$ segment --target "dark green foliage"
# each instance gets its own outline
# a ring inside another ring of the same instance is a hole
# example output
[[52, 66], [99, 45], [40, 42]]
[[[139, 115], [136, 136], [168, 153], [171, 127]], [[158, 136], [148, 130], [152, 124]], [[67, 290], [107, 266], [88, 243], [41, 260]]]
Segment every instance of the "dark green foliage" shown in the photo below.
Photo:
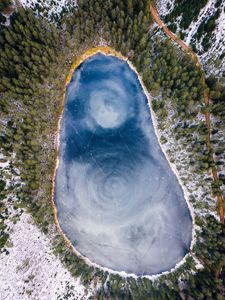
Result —
[[218, 18], [221, 12], [220, 8], [219, 10], [218, 8], [215, 13], [208, 19], [202, 22], [193, 38], [195, 39], [195, 38], [199, 41], [204, 34], [203, 42], [202, 43], [203, 49], [200, 53], [199, 51], [198, 54], [201, 54], [205, 52], [210, 48], [212, 40], [211, 41], [212, 34], [216, 26], [216, 21]]
[[176, 0], [174, 8], [170, 14], [166, 16], [166, 21], [169, 22], [175, 22], [177, 18], [181, 15], [182, 15], [182, 19], [180, 24], [182, 29], [187, 29], [193, 20], [195, 22], [201, 9], [202, 8], [207, 4], [207, 0], [198, 0], [200, 1], [192, 0]]
[[0, 193], [4, 190], [6, 185], [5, 181], [1, 179], [1, 176], [0, 179]]
[[1, 252], [1, 251], [4, 247], [9, 237], [9, 234], [5, 232], [6, 227], [7, 227], [4, 222], [5, 219], [7, 214], [7, 209], [6, 209], [4, 204], [3, 201], [5, 197], [5, 193], [6, 183], [1, 174], [1, 171], [0, 173], [0, 254]]
[[[210, 90], [210, 98], [212, 103], [210, 109], [212, 115], [216, 117], [218, 121], [214, 123], [215, 128], [212, 132], [212, 142], [214, 146], [214, 154], [216, 158], [216, 164], [219, 170], [224, 170], [225, 166], [224, 161], [225, 146], [224, 139], [225, 117], [225, 89], [223, 77], [220, 81], [212, 76], [206, 79], [206, 82]], [[214, 194], [221, 194], [220, 187], [225, 184], [222, 174], [219, 181], [213, 186]]]
[[4, 24], [6, 21], [6, 17], [0, 13], [0, 31], [1, 29], [1, 24]]
[[5, 12], [12, 4], [12, 0], [1, 0], [0, 3], [0, 12]]
[[[179, 16], [181, 16], [181, 20], [180, 25], [181, 29], [186, 30], [190, 25], [192, 21], [196, 21], [201, 9], [206, 5], [208, 1], [206, 0], [197, 1], [193, 0], [182, 0], [180, 1], [176, 0], [173, 10], [165, 17], [165, 21], [169, 23], [168, 28], [173, 32], [177, 32], [177, 27], [176, 23]], [[217, 20], [222, 11], [221, 6], [222, 2], [221, 0], [217, 0], [215, 4], [216, 9], [212, 16], [204, 20], [200, 25], [196, 33], [193, 37], [191, 45], [194, 51], [198, 53], [198, 54], [202, 54], [206, 52], [211, 47], [212, 41], [212, 34], [215, 29]], [[202, 45], [202, 49], [197, 51], [195, 44], [196, 41], [200, 41], [203, 36]], [[178, 34], [180, 34], [181, 39], [185, 39], [185, 35], [183, 31]]]
[[[205, 172], [210, 166], [209, 155], [205, 146], [206, 128], [203, 122], [198, 126], [189, 125], [188, 121], [193, 120], [199, 112], [205, 86], [201, 81], [201, 73], [186, 55], [177, 50], [168, 39], [150, 38], [149, 29], [151, 22], [151, 17], [149, 13], [149, 1], [142, 0], [84, 1], [78, 0], [78, 6], [69, 14], [65, 14], [63, 19], [58, 20], [61, 27], [51, 25], [41, 17], [36, 18], [31, 10], [21, 10], [11, 17], [11, 26], [2, 30], [0, 34], [0, 73], [1, 77], [0, 88], [0, 110], [6, 117], [6, 121], [0, 128], [0, 145], [6, 153], [16, 153], [15, 165], [20, 171], [20, 177], [24, 184], [18, 193], [18, 197], [44, 231], [48, 232], [49, 224], [53, 224], [53, 216], [50, 202], [52, 182], [51, 177], [55, 162], [55, 152], [54, 137], [57, 120], [62, 108], [62, 101], [65, 75], [75, 57], [86, 50], [102, 41], [112, 46], [130, 59], [140, 73], [147, 88], [153, 96], [161, 96], [159, 101], [155, 100], [152, 104], [154, 109], [162, 120], [166, 119], [168, 113], [166, 107], [167, 98], [171, 99], [175, 112], [175, 116], [181, 121], [174, 130], [177, 141], [182, 138], [193, 147], [196, 154], [190, 158], [198, 168], [198, 172]], [[157, 284], [153, 284], [150, 280], [143, 278], [135, 279], [131, 277], [125, 280], [118, 275], [112, 274], [87, 265], [84, 260], [73, 253], [65, 243], [61, 236], [56, 236], [54, 243], [54, 252], [61, 257], [73, 276], [79, 276], [85, 285], [96, 280], [102, 283], [97, 299], [171, 299], [175, 300], [183, 297], [177, 278], [182, 275], [185, 285], [193, 267], [193, 261], [188, 259], [184, 266], [168, 276], [162, 276]], [[221, 245], [221, 229], [215, 220], [210, 219], [202, 233], [202, 244], [197, 244], [195, 252], [207, 265], [211, 272], [220, 267], [224, 249]], [[189, 281], [186, 290], [195, 295], [192, 288], [201, 284], [199, 279], [209, 275], [203, 272], [197, 277], [193, 276], [194, 283]], [[222, 93], [216, 88], [212, 93], [215, 104], [212, 109], [216, 110], [217, 101], [221, 101]], [[205, 251], [199, 252], [199, 248], [207, 250], [212, 261], [208, 263]], [[6, 236], [1, 243], [6, 242]], [[203, 283], [201, 289], [206, 289]]]
[[[147, 33], [149, 28], [150, 21], [149, 6], [149, 1], [122, 1], [116, 0], [108, 2], [97, 2], [92, 0], [88, 2], [78, 1], [78, 9], [74, 9], [73, 17], [66, 18], [67, 27], [68, 31], [78, 39], [81, 44], [88, 38], [93, 39], [100, 36], [112, 45], [116, 50], [120, 50], [126, 56], [130, 50], [145, 48], [145, 46], [148, 41], [148, 37]], [[132, 12], [132, 18], [130, 17]], [[140, 23], [143, 26], [139, 26]]]
[[[45, 231], [48, 226], [49, 217], [42, 218], [45, 211], [51, 211], [49, 203], [45, 203], [40, 198], [38, 202], [32, 200], [37, 192], [43, 176], [49, 169], [44, 170], [44, 166], [42, 162], [44, 151], [37, 140], [42, 139], [44, 143], [45, 126], [50, 126], [54, 127], [55, 121], [55, 117], [48, 120], [48, 115], [50, 112], [55, 114], [55, 101], [49, 102], [50, 92], [44, 84], [46, 76], [51, 74], [50, 66], [57, 62], [58, 53], [61, 49], [61, 43], [60, 34], [58, 30], [54, 25], [50, 25], [46, 20], [40, 18], [36, 18], [31, 10], [25, 10], [21, 9], [11, 17], [11, 26], [2, 30], [0, 37], [0, 73], [2, 79], [0, 83], [0, 93], [2, 93], [0, 105], [1, 111], [5, 112], [12, 119], [2, 127], [0, 133], [0, 138], [1, 146], [7, 152], [14, 151], [17, 155], [17, 166], [20, 170], [21, 179], [27, 184], [22, 188], [23, 200], [28, 205], [28, 209], [32, 212], [34, 217], [42, 224]], [[52, 169], [52, 158], [46, 164], [45, 168]], [[16, 115], [13, 111], [17, 111]]]
[[196, 256], [208, 266], [208, 268], [216, 270], [216, 269], [220, 270], [220, 268], [224, 265], [225, 261], [225, 249], [224, 238], [222, 229], [223, 229], [221, 224], [217, 222], [213, 216], [206, 216], [202, 230], [200, 234], [200, 238], [193, 248], [194, 253], [195, 252]]
[[[3, 30], [0, 37], [0, 72], [3, 77], [0, 86], [0, 92], [10, 90], [23, 100], [24, 95], [32, 95], [35, 87], [39, 83], [43, 83], [45, 77], [48, 72], [48, 68], [55, 58], [57, 50], [60, 50], [60, 43], [59, 34], [54, 26], [43, 20], [35, 18], [33, 12], [30, 10], [20, 10], [19, 13], [15, 13], [11, 20], [11, 27]], [[26, 76], [29, 70], [29, 77]]]
[[191, 276], [187, 282], [187, 287], [186, 285], [185, 292], [186, 296], [193, 297], [193, 299], [206, 300], [212, 299], [215, 300], [220, 300], [224, 299], [222, 294], [219, 288], [220, 281], [217, 279], [215, 277], [211, 270], [206, 268], [206, 269], [199, 271], [193, 276]]
[[221, 292], [222, 282], [215, 274], [220, 271], [222, 267], [225, 263], [225, 250], [224, 237], [221, 224], [217, 222], [213, 216], [207, 216], [202, 227], [199, 240], [194, 247], [193, 251], [195, 252], [200, 261], [205, 263], [206, 267], [202, 270], [198, 271], [195, 275], [190, 276], [186, 283], [185, 290], [185, 294], [194, 298], [195, 299], [212, 299], [223, 300], [223, 292]]
[[218, 81], [217, 79], [212, 76], [205, 81], [210, 89], [210, 98], [212, 99], [213, 103], [212, 111], [214, 115], [218, 116], [225, 122], [224, 108], [225, 106], [225, 88], [223, 82]]
[[0, 249], [4, 247], [9, 237], [9, 234], [5, 233], [3, 233], [0, 237]]

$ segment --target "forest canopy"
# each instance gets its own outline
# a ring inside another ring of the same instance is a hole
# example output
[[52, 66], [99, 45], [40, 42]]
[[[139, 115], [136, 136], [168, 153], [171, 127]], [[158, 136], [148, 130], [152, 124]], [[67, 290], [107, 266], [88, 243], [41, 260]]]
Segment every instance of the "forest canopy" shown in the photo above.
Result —
[[[87, 49], [100, 44], [107, 44], [129, 58], [142, 77], [145, 85], [153, 98], [152, 107], [160, 120], [166, 120], [169, 112], [166, 105], [168, 101], [173, 108], [175, 117], [180, 121], [174, 127], [175, 140], [183, 140], [191, 145], [190, 155], [194, 163], [196, 173], [209, 172], [211, 155], [206, 146], [207, 129], [205, 124], [191, 125], [203, 109], [203, 92], [209, 88], [213, 102], [211, 109], [215, 115], [220, 117], [224, 125], [224, 87], [215, 79], [209, 78], [205, 84], [202, 80], [202, 72], [185, 54], [180, 51], [164, 36], [151, 29], [152, 20], [149, 10], [149, 1], [142, 0], [84, 1], [78, 0], [75, 8], [61, 18], [57, 25], [49, 22], [44, 18], [35, 15], [32, 10], [20, 8], [10, 18], [10, 26], [2, 26], [0, 30], [0, 113], [2, 121], [0, 127], [0, 146], [4, 154], [9, 158], [16, 154], [14, 165], [19, 171], [22, 184], [17, 194], [19, 200], [41, 228], [47, 234], [53, 223], [53, 213], [50, 204], [53, 171], [57, 154], [55, 150], [55, 135], [57, 122], [63, 107], [63, 97], [65, 89], [65, 78], [74, 60]], [[200, 228], [205, 228], [197, 232], [197, 241], [192, 254], [199, 259], [204, 266], [203, 270], [192, 271], [195, 266], [194, 260], [190, 257], [176, 272], [163, 275], [156, 284], [142, 276], [136, 280], [132, 277], [125, 279], [115, 274], [110, 274], [87, 264], [66, 246], [61, 236], [57, 235], [54, 244], [54, 252], [61, 257], [64, 263], [74, 276], [79, 276], [84, 284], [88, 284], [97, 278], [102, 283], [98, 293], [98, 299], [184, 299], [184, 295], [197, 299], [223, 299], [224, 293], [222, 286], [222, 275], [224, 271], [225, 251], [221, 224], [212, 215], [208, 214], [204, 217], [198, 216], [197, 221]], [[224, 183], [220, 182], [214, 189], [215, 194], [220, 193], [220, 185]], [[0, 1], [0, 11], [4, 9], [7, 1]], [[188, 21], [184, 18], [184, 28]]]

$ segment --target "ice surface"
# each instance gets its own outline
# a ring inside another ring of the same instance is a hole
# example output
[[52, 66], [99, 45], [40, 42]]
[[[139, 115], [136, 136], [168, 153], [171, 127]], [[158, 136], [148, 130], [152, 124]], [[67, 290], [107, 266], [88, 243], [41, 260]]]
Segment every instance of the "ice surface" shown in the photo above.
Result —
[[154, 131], [146, 97], [135, 73], [130, 68], [127, 63], [115, 57], [98, 54], [87, 60], [76, 70], [68, 87], [64, 113], [61, 124], [59, 165], [56, 178], [55, 200], [58, 211], [58, 217], [62, 228], [79, 252], [101, 266], [110, 268], [117, 271], [140, 274], [154, 274], [171, 269], [179, 262], [188, 251], [190, 246], [192, 224], [189, 212], [182, 190], [161, 149]]

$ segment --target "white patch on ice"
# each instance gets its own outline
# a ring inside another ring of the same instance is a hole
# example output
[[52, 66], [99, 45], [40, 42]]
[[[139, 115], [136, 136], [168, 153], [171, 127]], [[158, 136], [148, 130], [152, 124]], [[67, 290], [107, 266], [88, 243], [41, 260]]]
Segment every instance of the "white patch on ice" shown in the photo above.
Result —
[[[89, 103], [89, 117], [91, 116], [95, 121], [99, 125], [103, 128], [115, 128], [121, 126], [127, 118], [127, 114], [129, 109], [125, 100], [126, 95], [125, 94], [122, 87], [117, 83], [113, 84], [110, 82], [105, 82], [105, 90], [95, 90], [91, 93]], [[117, 95], [117, 97], [114, 96]]]
[[[155, 274], [170, 269], [183, 258], [189, 247], [191, 235], [191, 221], [182, 191], [160, 148], [152, 124], [144, 93], [135, 75], [125, 63], [120, 61], [117, 67], [113, 62], [119, 59], [109, 58], [96, 56], [83, 65], [84, 72], [80, 78], [80, 82], [72, 81], [69, 85], [75, 85], [80, 87], [74, 95], [70, 93], [66, 103], [61, 130], [60, 160], [56, 178], [55, 198], [60, 223], [63, 229], [78, 251], [97, 264], [118, 271], [124, 270], [128, 273], [145, 274]], [[91, 127], [95, 132], [90, 139], [90, 128], [83, 125], [83, 119], [89, 124], [93, 123], [91, 119], [103, 128], [95, 125]], [[111, 72], [105, 72], [105, 66], [111, 65]], [[72, 147], [77, 142], [80, 148]], [[102, 130], [103, 129], [114, 129], [114, 131]], [[108, 74], [104, 80], [103, 74]], [[116, 79], [120, 74], [120, 80]]]
[[[125, 118], [124, 119], [123, 112], [118, 108], [117, 104], [112, 102], [108, 103], [108, 99], [104, 99], [104, 94], [103, 96], [101, 92], [99, 96], [97, 92], [90, 101], [90, 113], [91, 115], [100, 126], [104, 128], [114, 128], [120, 126]], [[107, 97], [107, 93], [105, 96]]]

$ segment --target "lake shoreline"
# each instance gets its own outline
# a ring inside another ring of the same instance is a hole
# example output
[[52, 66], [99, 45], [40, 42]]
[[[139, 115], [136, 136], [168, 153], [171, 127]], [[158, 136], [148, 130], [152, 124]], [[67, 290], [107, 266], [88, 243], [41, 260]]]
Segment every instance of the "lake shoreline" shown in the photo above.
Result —
[[[132, 278], [144, 277], [153, 280], [159, 277], [159, 276], [168, 274], [174, 271], [184, 263], [187, 257], [191, 255], [191, 251], [196, 240], [195, 233], [196, 228], [194, 210], [190, 202], [188, 197], [188, 193], [186, 189], [183, 185], [180, 178], [178, 173], [174, 165], [170, 161], [165, 149], [160, 141], [160, 135], [159, 131], [157, 127], [157, 121], [156, 116], [152, 108], [151, 103], [151, 99], [150, 95], [145, 87], [140, 75], [130, 61], [120, 53], [113, 49], [108, 46], [97, 46], [88, 50], [76, 59], [73, 63], [66, 77], [64, 85], [64, 90], [61, 104], [62, 108], [59, 116], [57, 121], [56, 134], [56, 160], [55, 165], [52, 176], [52, 181], [51, 204], [54, 215], [54, 220], [58, 230], [63, 237], [66, 243], [72, 250], [76, 255], [85, 261], [88, 265], [93, 266], [113, 274], [117, 274], [123, 277], [134, 277]], [[164, 155], [176, 177], [182, 189], [186, 203], [187, 203], [190, 214], [192, 221], [192, 237], [190, 247], [190, 252], [187, 253], [180, 262], [177, 263], [174, 267], [167, 271], [152, 275], [137, 275], [133, 273], [127, 273], [124, 271], [116, 271], [99, 265], [91, 261], [86, 257], [81, 254], [73, 245], [62, 229], [59, 223], [58, 218], [58, 214], [54, 199], [55, 183], [55, 178], [59, 163], [60, 130], [61, 126], [61, 122], [64, 111], [64, 105], [66, 94], [66, 89], [72, 78], [74, 72], [84, 61], [93, 56], [99, 53], [110, 56], [114, 56], [128, 63], [129, 67], [134, 71], [138, 78], [140, 84], [143, 89], [148, 101], [149, 108], [153, 126], [159, 143], [162, 151]]]

